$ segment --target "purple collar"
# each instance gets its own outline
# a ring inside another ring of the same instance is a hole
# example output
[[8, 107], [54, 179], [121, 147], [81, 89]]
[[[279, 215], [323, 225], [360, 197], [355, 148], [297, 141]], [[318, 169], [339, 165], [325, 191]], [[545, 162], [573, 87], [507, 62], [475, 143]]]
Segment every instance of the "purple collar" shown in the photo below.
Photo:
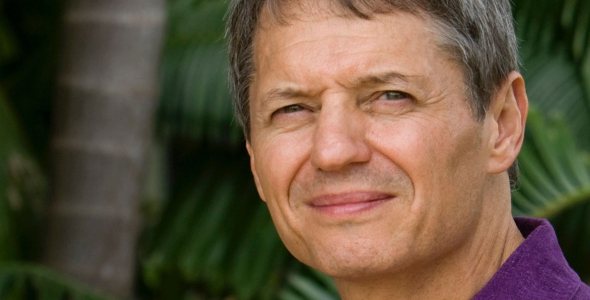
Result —
[[478, 300], [491, 299], [544, 299], [559, 300], [590, 299], [590, 288], [582, 282], [576, 273], [570, 268], [561, 251], [554, 231], [548, 220], [521, 217], [517, 217], [515, 221], [525, 240], [511, 255], [490, 280], [472, 299]]

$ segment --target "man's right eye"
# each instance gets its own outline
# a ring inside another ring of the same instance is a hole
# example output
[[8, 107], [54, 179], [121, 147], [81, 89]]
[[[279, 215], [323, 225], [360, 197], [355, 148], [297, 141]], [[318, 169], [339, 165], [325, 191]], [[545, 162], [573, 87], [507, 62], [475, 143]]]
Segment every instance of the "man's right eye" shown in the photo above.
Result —
[[287, 113], [285, 114], [294, 113], [305, 109], [300, 105], [296, 104], [294, 105], [292, 105], [286, 106], [278, 110], [277, 112], [282, 113]]
[[287, 128], [294, 128], [300, 125], [306, 124], [310, 120], [312, 110], [307, 106], [299, 104], [291, 104], [279, 108], [273, 112], [271, 118], [269, 121], [275, 126]]

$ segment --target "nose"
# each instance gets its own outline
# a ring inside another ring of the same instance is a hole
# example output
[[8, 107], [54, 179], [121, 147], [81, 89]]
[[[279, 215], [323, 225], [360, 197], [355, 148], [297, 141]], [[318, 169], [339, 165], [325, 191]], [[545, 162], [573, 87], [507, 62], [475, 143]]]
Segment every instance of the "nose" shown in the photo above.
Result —
[[338, 171], [353, 163], [359, 163], [368, 162], [371, 157], [371, 150], [365, 139], [366, 131], [366, 123], [361, 112], [352, 107], [347, 107], [343, 105], [323, 105], [319, 116], [314, 134], [314, 143], [312, 151], [311, 160], [312, 165], [317, 168], [326, 171]]

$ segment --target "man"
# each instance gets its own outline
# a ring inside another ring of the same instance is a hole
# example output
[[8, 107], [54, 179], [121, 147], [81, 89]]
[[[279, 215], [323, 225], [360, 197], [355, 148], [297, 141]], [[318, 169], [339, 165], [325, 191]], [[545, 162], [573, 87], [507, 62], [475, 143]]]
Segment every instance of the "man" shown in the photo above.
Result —
[[325, 0], [319, 1], [243, 0], [233, 2], [229, 20], [230, 58], [238, 119], [244, 127], [252, 170], [260, 196], [267, 204], [279, 234], [287, 248], [297, 259], [333, 277], [342, 299], [590, 299], [590, 291], [565, 262], [550, 226], [546, 221], [530, 219], [512, 220], [510, 204], [510, 182], [516, 180], [515, 160], [522, 144], [528, 105], [523, 78], [518, 72], [517, 48], [508, 0]]

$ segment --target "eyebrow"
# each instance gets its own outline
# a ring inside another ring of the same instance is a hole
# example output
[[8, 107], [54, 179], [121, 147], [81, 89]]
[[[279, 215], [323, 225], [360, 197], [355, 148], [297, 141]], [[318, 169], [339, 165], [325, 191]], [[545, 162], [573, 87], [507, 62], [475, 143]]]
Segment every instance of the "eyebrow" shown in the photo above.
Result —
[[[386, 72], [384, 73], [367, 75], [362, 77], [357, 80], [357, 86], [371, 84], [384, 84], [391, 83], [397, 81], [402, 81], [406, 83], [408, 82], [408, 76], [397, 72]], [[416, 76], [411, 76], [414, 77]]]
[[283, 98], [290, 99], [294, 98], [303, 97], [307, 95], [306, 93], [300, 90], [292, 88], [288, 87], [290, 88], [276, 88], [271, 90], [265, 94], [265, 101], [271, 100], [277, 98]]
[[276, 99], [292, 99], [299, 98], [308, 97], [307, 93], [301, 90], [290, 87], [285, 88], [275, 88], [265, 93], [263, 98], [261, 102], [262, 107], [266, 106], [270, 102]]
[[[372, 74], [361, 77], [355, 81], [354, 86], [386, 84], [391, 83], [398, 81], [401, 81], [405, 83], [409, 82], [409, 77], [420, 77], [418, 76], [409, 76], [396, 72], [386, 72], [384, 73]], [[269, 91], [264, 95], [262, 102], [261, 101], [263, 107], [269, 102], [276, 99], [289, 99], [302, 98], [309, 97], [309, 94], [302, 90], [295, 88], [289, 87], [284, 88], [276, 88]]]

